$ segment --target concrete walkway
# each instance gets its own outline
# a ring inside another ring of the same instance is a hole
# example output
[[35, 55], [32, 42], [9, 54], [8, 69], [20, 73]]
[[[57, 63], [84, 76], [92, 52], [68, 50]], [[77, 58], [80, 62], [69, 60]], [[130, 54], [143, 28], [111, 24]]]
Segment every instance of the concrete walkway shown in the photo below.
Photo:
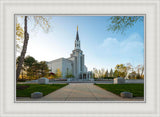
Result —
[[143, 101], [143, 99], [137, 99], [133, 98], [131, 99], [121, 98], [121, 97], [114, 94], [99, 87], [94, 85], [91, 83], [70, 83], [70, 84], [62, 88], [47, 95], [40, 99], [23, 98], [18, 98], [17, 101]]

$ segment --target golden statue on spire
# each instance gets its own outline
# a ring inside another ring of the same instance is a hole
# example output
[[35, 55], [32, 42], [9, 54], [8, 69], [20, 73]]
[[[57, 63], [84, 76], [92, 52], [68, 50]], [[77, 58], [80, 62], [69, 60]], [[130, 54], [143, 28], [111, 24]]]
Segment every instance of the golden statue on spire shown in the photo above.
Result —
[[78, 24], [77, 26], [77, 32], [78, 30]]

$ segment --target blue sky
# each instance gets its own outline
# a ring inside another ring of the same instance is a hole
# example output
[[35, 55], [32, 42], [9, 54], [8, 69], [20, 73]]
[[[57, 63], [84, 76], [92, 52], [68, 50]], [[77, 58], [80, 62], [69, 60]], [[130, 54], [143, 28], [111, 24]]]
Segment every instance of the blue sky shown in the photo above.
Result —
[[[61, 57], [68, 58], [74, 48], [74, 43], [76, 36], [77, 24], [79, 28], [79, 36], [81, 43], [81, 48], [85, 56], [85, 63], [89, 70], [96, 68], [100, 69], [101, 68], [109, 69], [113, 68], [114, 69], [117, 64], [125, 64], [129, 62], [134, 66], [140, 64], [144, 64], [144, 22], [137, 22], [132, 28], [126, 29], [125, 34], [110, 32], [112, 31], [107, 31], [107, 28], [110, 23], [109, 16], [52, 16], [52, 18], [50, 21], [52, 27], [50, 32], [46, 33], [41, 30], [37, 28], [33, 30], [29, 30], [30, 37], [29, 41], [26, 55], [32, 56], [39, 61], [50, 61]], [[20, 19], [19, 22], [23, 22]], [[32, 26], [32, 23], [28, 24]]]

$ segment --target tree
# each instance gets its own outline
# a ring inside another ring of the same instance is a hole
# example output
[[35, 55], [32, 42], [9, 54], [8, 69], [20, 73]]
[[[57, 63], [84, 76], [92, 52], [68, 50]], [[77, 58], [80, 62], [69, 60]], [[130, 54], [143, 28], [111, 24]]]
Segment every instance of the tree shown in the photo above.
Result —
[[24, 66], [28, 67], [32, 67], [34, 63], [38, 63], [37, 62], [34, 57], [30, 56], [26, 56], [28, 57], [25, 57], [24, 62]]
[[125, 79], [130, 79], [128, 78], [130, 71], [131, 69], [132, 71], [132, 67], [131, 63], [127, 63], [126, 66], [126, 74]]
[[109, 74], [110, 77], [113, 77], [113, 72], [112, 67]]
[[38, 78], [36, 72], [37, 74], [38, 68], [39, 70], [38, 61], [33, 57], [28, 55], [28, 57], [27, 55], [24, 59], [24, 64], [23, 62], [22, 67], [23, 65], [26, 71], [27, 77], [29, 79], [34, 79]]
[[57, 78], [61, 78], [62, 77], [61, 70], [59, 68], [56, 70], [56, 74]]
[[113, 76], [114, 77], [118, 77], [119, 75], [118, 70], [115, 70]]
[[[21, 73], [21, 79], [25, 78], [24, 77], [24, 72], [26, 69], [24, 65], [22, 65], [22, 69], [20, 75]], [[20, 56], [18, 56], [16, 60], [16, 68], [17, 68], [20, 58]]]
[[24, 40], [23, 47], [19, 61], [16, 71], [16, 78], [18, 81], [19, 76], [22, 66], [24, 59], [27, 48], [28, 41], [29, 37], [29, 35], [27, 31], [27, 16], [25, 16], [24, 23], [25, 21], [24, 30]]
[[108, 68], [105, 73], [105, 77], [108, 77], [109, 76], [108, 72]]
[[36, 61], [31, 64], [28, 64], [27, 71], [27, 75], [29, 78], [30, 79], [37, 79], [41, 77], [44, 77], [49, 75], [49, 69], [45, 61], [38, 62]]
[[144, 78], [144, 65], [142, 65], [141, 72], [142, 70], [141, 74], [141, 78]]
[[18, 56], [16, 60], [16, 66], [17, 68], [20, 58], [20, 56]]
[[102, 67], [99, 71], [100, 78], [104, 78], [105, 76], [105, 69], [103, 68]]
[[119, 71], [118, 72], [118, 76], [125, 77], [127, 73], [126, 70], [127, 72], [126, 66], [123, 64], [117, 64], [115, 68], [115, 70]]
[[143, 75], [144, 69], [144, 65], [137, 65], [135, 69], [136, 69], [137, 73], [137, 79], [141, 78]]
[[133, 79], [137, 79], [136, 78], [137, 73], [134, 71], [133, 71], [129, 74], [129, 78]]
[[[16, 71], [16, 78], [18, 81], [19, 76], [22, 66], [22, 65], [24, 61], [24, 59], [27, 49], [28, 42], [29, 38], [29, 34], [27, 30], [27, 28], [28, 16], [25, 16], [24, 19], [24, 38], [23, 47], [21, 53], [20, 58]], [[31, 16], [29, 17], [34, 17], [35, 25], [35, 26], [39, 24], [39, 26], [47, 32], [49, 30], [50, 26], [48, 22], [47, 18], [40, 16]], [[20, 35], [22, 35], [21, 33]]]
[[139, 73], [136, 74], [136, 79], [141, 79], [141, 77]]
[[101, 69], [97, 69], [97, 73], [95, 74], [99, 77], [97, 78], [103, 78], [105, 74], [105, 70], [103, 68]]
[[99, 78], [99, 73], [97, 69], [95, 68], [93, 68], [94, 79], [95, 78]]
[[[49, 69], [45, 61], [38, 62], [35, 58], [31, 56], [27, 56], [26, 58], [25, 56], [24, 63], [25, 64], [22, 64], [21, 76], [23, 77], [24, 72], [25, 70], [26, 77], [24, 78], [33, 79], [38, 79], [40, 77], [48, 76], [49, 72]], [[16, 67], [19, 61], [20, 57], [20, 56], [18, 56], [16, 60]]]
[[105, 76], [105, 69], [103, 68], [99, 69], [93, 68], [93, 73], [95, 78], [104, 78]]
[[23, 41], [24, 35], [24, 31], [22, 27], [21, 28], [20, 23], [16, 23], [16, 47], [17, 51], [20, 51], [21, 48], [20, 45]]
[[[28, 78], [29, 75], [31, 78], [35, 76], [34, 75], [33, 71], [35, 71], [33, 69], [34, 65], [38, 62], [35, 60], [36, 59], [31, 56], [28, 56], [24, 58], [24, 63], [21, 65], [24, 66], [25, 69], [27, 73], [26, 72]], [[28, 73], [29, 71], [32, 73]], [[22, 70], [21, 70], [22, 72], [24, 71]], [[23, 68], [24, 67], [22, 67], [22, 68]]]
[[39, 69], [40, 67], [39, 72], [41, 75], [39, 76], [43, 77], [48, 75], [49, 71], [49, 69], [45, 61], [41, 61], [39, 64]]
[[143, 16], [113, 16], [108, 19], [112, 21], [111, 22], [108, 28], [107, 29], [108, 31], [119, 32], [124, 33], [126, 29], [130, 28], [135, 25], [135, 23], [139, 21], [140, 22], [144, 21], [143, 20]]
[[33, 63], [33, 65], [29, 67], [28, 66], [27, 73], [27, 77], [30, 79], [38, 79], [39, 77], [39, 73], [38, 75], [40, 67], [40, 66], [38, 62], [34, 62], [36, 63]]
[[94, 71], [92, 71], [93, 78], [96, 78], [95, 75]]

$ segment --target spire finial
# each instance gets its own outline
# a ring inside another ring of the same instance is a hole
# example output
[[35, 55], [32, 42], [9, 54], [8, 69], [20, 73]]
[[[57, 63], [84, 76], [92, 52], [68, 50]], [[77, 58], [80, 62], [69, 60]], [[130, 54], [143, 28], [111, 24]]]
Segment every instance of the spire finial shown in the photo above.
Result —
[[76, 40], [79, 40], [78, 29], [78, 24], [77, 26], [77, 31]]

